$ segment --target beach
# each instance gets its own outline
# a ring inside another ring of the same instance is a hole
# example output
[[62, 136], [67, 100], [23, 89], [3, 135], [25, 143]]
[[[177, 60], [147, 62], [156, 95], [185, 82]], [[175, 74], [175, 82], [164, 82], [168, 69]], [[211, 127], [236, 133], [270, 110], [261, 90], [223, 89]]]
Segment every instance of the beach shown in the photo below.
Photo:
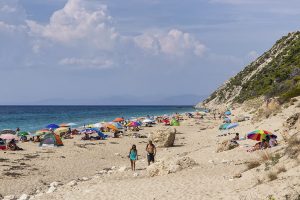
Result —
[[[288, 194], [292, 200], [300, 191], [299, 155], [295, 160], [288, 158], [284, 151], [287, 146], [281, 134], [284, 130], [283, 124], [287, 118], [299, 111], [295, 104], [272, 116], [255, 122], [251, 120], [239, 122], [239, 126], [226, 132], [226, 136], [218, 129], [223, 119], [214, 119], [212, 114], [208, 113], [203, 119], [188, 118], [184, 116], [179, 126], [169, 127], [176, 130], [176, 137], [173, 147], [157, 148], [156, 163], [167, 163], [167, 159], [191, 158], [196, 164], [150, 177], [147, 168], [147, 161], [145, 148], [149, 138], [137, 138], [130, 136], [133, 132], [128, 130], [122, 138], [109, 138], [105, 140], [91, 141], [81, 141], [80, 136], [76, 136], [72, 139], [63, 140], [64, 146], [56, 148], [39, 148], [36, 143], [17, 143], [25, 151], [0, 151], [1, 156], [0, 174], [1, 172], [0, 192], [2, 196], [14, 195], [16, 199], [26, 193], [28, 199], [150, 199], [266, 199], [273, 197], [277, 199], [285, 199]], [[255, 129], [269, 130], [278, 136], [279, 145], [268, 149], [251, 152], [246, 152], [257, 142], [252, 140], [242, 140], [238, 141], [240, 145], [232, 150], [217, 152], [217, 148], [222, 141], [232, 139], [237, 131], [242, 137]], [[247, 163], [260, 159], [261, 155], [266, 153], [270, 155], [281, 154], [280, 159], [266, 171], [264, 162], [250, 170]], [[136, 144], [140, 160], [136, 162], [136, 172], [131, 171], [128, 153], [133, 144]], [[166, 128], [162, 123], [151, 127], [144, 127], [137, 133], [147, 136], [152, 132]], [[254, 114], [242, 107], [232, 109], [233, 118], [241, 113], [252, 118]], [[278, 173], [276, 179], [269, 180], [268, 173], [282, 166], [285, 168], [284, 172]]]

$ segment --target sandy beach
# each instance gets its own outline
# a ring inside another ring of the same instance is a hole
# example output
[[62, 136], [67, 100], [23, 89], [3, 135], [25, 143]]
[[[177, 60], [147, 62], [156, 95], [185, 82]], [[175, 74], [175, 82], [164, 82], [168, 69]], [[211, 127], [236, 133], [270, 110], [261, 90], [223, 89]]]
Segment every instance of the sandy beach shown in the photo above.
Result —
[[[80, 141], [80, 136], [67, 140], [63, 140], [65, 146], [57, 148], [40, 148], [34, 143], [18, 143], [25, 150], [17, 152], [7, 151], [1, 151], [0, 168], [1, 177], [0, 188], [0, 194], [7, 199], [19, 198], [23, 194], [24, 199], [152, 199], [253, 199], [299, 199], [300, 185], [299, 156], [292, 160], [285, 154], [286, 142], [282, 139], [283, 124], [288, 117], [298, 112], [299, 108], [294, 104], [275, 115], [255, 122], [248, 120], [239, 123], [238, 127], [229, 131], [233, 134], [217, 137], [222, 133], [218, 128], [222, 120], [215, 120], [211, 114], [206, 115], [203, 119], [190, 119], [186, 117], [176, 129], [176, 139], [173, 147], [157, 148], [157, 162], [163, 162], [171, 159], [192, 158], [197, 164], [178, 170], [149, 178], [145, 149], [148, 139], [125, 136], [121, 138], [110, 138], [98, 141]], [[263, 150], [248, 153], [247, 150], [257, 142], [250, 140], [239, 140], [239, 147], [230, 150], [217, 153], [218, 146], [222, 141], [234, 138], [234, 133], [239, 132], [241, 137], [256, 129], [269, 130], [278, 136], [279, 146]], [[276, 153], [281, 154], [277, 161], [266, 170], [267, 162], [262, 162], [251, 170], [248, 163], [261, 159], [262, 155], [274, 156]], [[137, 170], [133, 173], [130, 169], [130, 163], [127, 155], [132, 144], [136, 144], [140, 159], [136, 163]], [[152, 132], [166, 127], [160, 124], [153, 127], [145, 127], [138, 133], [146, 136]], [[252, 111], [246, 112], [243, 107], [232, 110], [233, 116], [242, 113], [246, 116], [253, 117]], [[284, 168], [274, 180], [270, 180], [269, 172], [278, 171], [279, 168]], [[291, 130], [291, 134], [297, 130]]]

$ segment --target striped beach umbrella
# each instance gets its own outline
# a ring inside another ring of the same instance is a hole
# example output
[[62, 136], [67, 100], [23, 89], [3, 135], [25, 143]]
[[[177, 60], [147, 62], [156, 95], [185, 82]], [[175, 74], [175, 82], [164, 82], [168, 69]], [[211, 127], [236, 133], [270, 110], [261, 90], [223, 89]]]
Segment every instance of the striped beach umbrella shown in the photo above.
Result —
[[36, 131], [35, 135], [37, 136], [41, 136], [47, 134], [47, 133], [51, 133], [52, 132], [47, 129], [42, 129], [37, 131]]
[[267, 134], [268, 135], [272, 136], [270, 135], [274, 135], [270, 132], [265, 130], [257, 130], [253, 131], [247, 134], [247, 138], [250, 139], [258, 141], [263, 141], [261, 140], [266, 139]]
[[54, 133], [59, 135], [59, 134], [68, 132], [69, 128], [65, 127], [60, 127], [62, 128], [58, 128], [54, 130]]

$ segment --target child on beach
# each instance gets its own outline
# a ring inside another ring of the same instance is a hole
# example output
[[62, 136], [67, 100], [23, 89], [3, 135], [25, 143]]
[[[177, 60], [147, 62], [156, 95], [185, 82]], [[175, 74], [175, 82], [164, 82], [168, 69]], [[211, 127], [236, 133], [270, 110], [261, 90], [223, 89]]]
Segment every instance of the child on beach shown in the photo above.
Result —
[[136, 145], [133, 145], [131, 149], [130, 148], [129, 156], [131, 164], [131, 167], [132, 171], [135, 171], [135, 163], [137, 159], [138, 161], [138, 155], [136, 147]]

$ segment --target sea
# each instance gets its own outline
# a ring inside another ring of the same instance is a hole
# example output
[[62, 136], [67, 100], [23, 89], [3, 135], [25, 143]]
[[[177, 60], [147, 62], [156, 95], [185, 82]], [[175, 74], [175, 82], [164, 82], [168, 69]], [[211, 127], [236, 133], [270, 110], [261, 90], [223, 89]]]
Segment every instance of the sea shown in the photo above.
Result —
[[79, 126], [96, 123], [104, 121], [108, 122], [118, 117], [123, 117], [126, 119], [143, 116], [158, 116], [166, 114], [168, 115], [176, 113], [192, 112], [195, 111], [194, 106], [0, 106], [0, 130], [7, 129], [14, 129], [19, 128], [23, 131], [33, 131], [45, 128], [49, 124], [75, 123]]

